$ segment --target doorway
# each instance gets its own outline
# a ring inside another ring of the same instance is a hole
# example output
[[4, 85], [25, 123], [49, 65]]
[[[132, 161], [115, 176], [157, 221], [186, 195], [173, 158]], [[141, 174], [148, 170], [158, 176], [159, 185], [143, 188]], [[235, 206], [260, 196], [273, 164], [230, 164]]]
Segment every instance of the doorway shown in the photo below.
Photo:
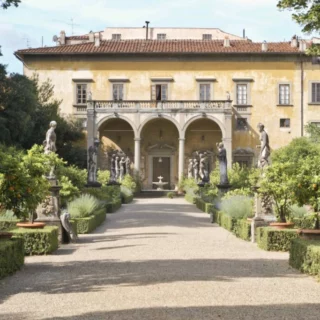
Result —
[[[170, 157], [153, 157], [153, 172], [152, 174], [153, 182], [158, 182], [159, 180], [159, 176], [163, 177], [162, 181], [164, 182], [168, 182], [169, 183], [165, 185], [162, 187], [166, 190], [170, 190]], [[158, 187], [154, 184], [151, 188], [155, 189]]]

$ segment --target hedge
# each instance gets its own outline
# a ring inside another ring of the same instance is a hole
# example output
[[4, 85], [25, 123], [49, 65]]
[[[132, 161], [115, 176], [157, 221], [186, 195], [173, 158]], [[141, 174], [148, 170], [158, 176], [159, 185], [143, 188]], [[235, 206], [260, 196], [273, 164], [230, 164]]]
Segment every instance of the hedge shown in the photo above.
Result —
[[13, 228], [16, 228], [16, 224], [21, 221], [19, 220], [0, 220], [0, 231], [6, 231]]
[[237, 219], [233, 231], [236, 236], [246, 241], [250, 241], [251, 239], [251, 222], [248, 221], [244, 219], [239, 219], [238, 221]]
[[121, 200], [123, 204], [127, 204], [132, 202], [134, 197], [133, 195], [127, 195], [129, 196], [122, 194], [121, 199]]
[[76, 220], [77, 234], [85, 234], [90, 233], [93, 231], [105, 221], [106, 217], [106, 213], [104, 212], [92, 216], [83, 218], [74, 218], [75, 222]]
[[210, 203], [206, 203], [203, 199], [199, 198], [195, 198], [195, 203], [197, 208], [204, 212], [209, 213], [209, 214], [213, 212], [214, 208], [214, 205]]
[[13, 238], [9, 240], [0, 240], [0, 279], [1, 279], [8, 275], [12, 274], [21, 268], [24, 263], [24, 247], [23, 238]]
[[189, 193], [185, 194], [185, 197], [184, 197], [186, 201], [192, 204], [195, 204], [198, 197], [191, 194], [187, 194]]
[[290, 250], [289, 264], [293, 267], [301, 271], [312, 275], [316, 275], [320, 277], [320, 240], [307, 240], [298, 238], [293, 240]]
[[54, 226], [46, 226], [42, 229], [38, 229], [18, 228], [10, 230], [10, 232], [14, 233], [17, 237], [22, 237], [24, 240], [24, 247], [26, 255], [37, 255], [46, 254], [50, 253], [54, 251], [58, 248], [58, 227]]
[[122, 205], [121, 200], [113, 200], [115, 201], [106, 204], [106, 207], [107, 213], [113, 213], [117, 211], [121, 206]]
[[257, 230], [257, 241], [258, 247], [264, 250], [271, 251], [289, 251], [291, 246], [292, 240], [296, 239], [298, 236], [297, 230], [293, 229], [277, 229], [270, 227], [258, 227]]
[[293, 218], [292, 221], [294, 223], [294, 227], [302, 229], [314, 229], [315, 227], [315, 220], [311, 218]]

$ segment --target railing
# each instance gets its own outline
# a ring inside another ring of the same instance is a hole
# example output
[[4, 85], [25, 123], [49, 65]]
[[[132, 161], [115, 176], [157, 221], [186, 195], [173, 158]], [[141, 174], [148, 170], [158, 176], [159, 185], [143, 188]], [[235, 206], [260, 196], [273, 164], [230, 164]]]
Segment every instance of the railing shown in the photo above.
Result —
[[[141, 100], [127, 100], [123, 101], [105, 100], [93, 100], [88, 103], [92, 103], [94, 108], [98, 111], [114, 109], [139, 110], [178, 110], [195, 110], [202, 109], [211, 110], [230, 110], [232, 105], [232, 101], [228, 100], [213, 100], [209, 101], [191, 100], [175, 100], [163, 101]], [[82, 112], [86, 110], [86, 106], [76, 106], [78, 112]]]

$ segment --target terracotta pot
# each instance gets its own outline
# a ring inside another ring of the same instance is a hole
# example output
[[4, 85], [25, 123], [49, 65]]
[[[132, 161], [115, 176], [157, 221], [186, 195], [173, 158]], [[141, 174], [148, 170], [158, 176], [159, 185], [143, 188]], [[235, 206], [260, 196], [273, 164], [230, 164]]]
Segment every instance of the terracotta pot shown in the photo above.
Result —
[[42, 222], [36, 222], [32, 223], [28, 222], [20, 222], [16, 224], [18, 227], [23, 228], [43, 228], [46, 224]]
[[320, 229], [299, 229], [298, 232], [299, 236], [304, 239], [316, 240], [320, 240]]
[[13, 235], [12, 233], [8, 232], [0, 232], [0, 240], [4, 240], [11, 239], [11, 238]]
[[287, 222], [274, 222], [270, 223], [270, 225], [271, 226], [277, 229], [286, 229], [293, 228], [294, 224], [295, 223]]

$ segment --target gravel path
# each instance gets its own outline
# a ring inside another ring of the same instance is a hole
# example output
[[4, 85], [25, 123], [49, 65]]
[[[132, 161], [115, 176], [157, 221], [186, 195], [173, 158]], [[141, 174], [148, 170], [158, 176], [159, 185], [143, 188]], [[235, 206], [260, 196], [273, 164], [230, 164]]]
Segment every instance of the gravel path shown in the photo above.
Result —
[[149, 319], [153, 320], [162, 319], [244, 319], [320, 319], [320, 285], [314, 278], [303, 275], [288, 266], [288, 253], [273, 253], [260, 250], [255, 245], [238, 239], [220, 227], [209, 223], [209, 216], [181, 199], [136, 199], [133, 204], [123, 206], [116, 214], [108, 215], [107, 221], [93, 234], [81, 236], [79, 243], [62, 247], [54, 255], [28, 257], [22, 270], [0, 281], [0, 320], [15, 319], [63, 319], [70, 320], [99, 319], [136, 320]]

